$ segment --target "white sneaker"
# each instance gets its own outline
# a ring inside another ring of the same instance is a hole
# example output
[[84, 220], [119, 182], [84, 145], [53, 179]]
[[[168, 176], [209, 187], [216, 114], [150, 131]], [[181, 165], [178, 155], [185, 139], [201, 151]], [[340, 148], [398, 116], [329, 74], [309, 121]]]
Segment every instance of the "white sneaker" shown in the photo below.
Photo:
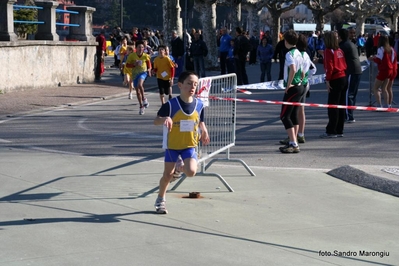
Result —
[[143, 106], [146, 108], [150, 107], [149, 106], [149, 104], [147, 98], [144, 98], [143, 102]]
[[166, 202], [164, 201], [159, 201], [157, 199], [154, 205], [156, 212], [156, 213], [161, 214], [167, 214], [168, 212], [166, 208]]
[[133, 95], [132, 93], [129, 93], [128, 99], [132, 99]]
[[140, 115], [143, 115], [145, 113], [144, 109], [145, 111], [145, 107], [140, 107], [139, 112]]

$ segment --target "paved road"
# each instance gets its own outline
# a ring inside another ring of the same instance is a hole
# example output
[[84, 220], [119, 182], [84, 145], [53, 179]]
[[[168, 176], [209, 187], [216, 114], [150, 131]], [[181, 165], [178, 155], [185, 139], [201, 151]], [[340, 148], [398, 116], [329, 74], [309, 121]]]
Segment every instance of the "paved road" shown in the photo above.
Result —
[[[0, 122], [0, 185], [0, 265], [228, 265], [399, 265], [399, 203], [398, 198], [341, 181], [326, 174], [328, 170], [348, 164], [380, 168], [384, 166], [398, 166], [398, 113], [356, 112], [356, 123], [347, 125], [343, 139], [323, 140], [317, 137], [323, 131], [327, 121], [326, 109], [308, 108], [307, 141], [301, 148], [301, 153], [293, 155], [279, 154], [277, 142], [286, 135], [278, 117], [280, 106], [259, 104], [239, 103], [237, 107], [237, 140], [230, 157], [243, 159], [257, 175], [253, 178], [241, 165], [216, 163], [208, 170], [221, 174], [236, 192], [230, 193], [216, 177], [200, 176], [187, 180], [175, 191], [170, 191], [167, 196], [169, 214], [165, 216], [154, 215], [152, 204], [155, 200], [158, 181], [162, 173], [161, 130], [151, 123], [161, 103], [155, 90], [148, 90], [150, 105], [143, 116], [138, 115], [137, 100], [127, 100], [126, 88], [118, 89], [117, 96], [99, 100], [96, 88], [106, 89], [107, 84], [116, 84], [117, 73], [110, 69], [105, 78], [105, 85], [87, 85], [83, 87], [93, 91], [94, 98], [84, 98], [80, 104], [66, 104], [77, 95], [72, 95], [59, 107], [40, 111], [41, 106], [23, 114], [2, 115]], [[239, 95], [245, 98], [282, 100], [281, 91], [255, 91], [252, 95]], [[323, 85], [313, 86], [309, 102], [325, 103], [327, 97]], [[364, 76], [359, 96], [359, 105], [368, 105], [368, 84]], [[259, 66], [249, 66], [250, 82], [257, 81]], [[201, 191], [202, 198], [193, 200], [186, 198], [190, 191]], [[73, 91], [65, 87], [61, 97]], [[114, 85], [108, 88], [113, 91], [118, 86]]]

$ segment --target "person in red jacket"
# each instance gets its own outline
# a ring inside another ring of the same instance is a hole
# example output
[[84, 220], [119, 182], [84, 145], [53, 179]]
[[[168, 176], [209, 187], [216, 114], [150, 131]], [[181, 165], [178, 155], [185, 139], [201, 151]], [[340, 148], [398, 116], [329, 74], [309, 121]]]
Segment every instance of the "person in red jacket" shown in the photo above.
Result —
[[106, 50], [106, 42], [105, 35], [104, 37], [105, 31], [103, 30], [101, 30], [100, 34], [96, 37], [96, 41], [98, 44], [96, 48], [96, 61], [95, 76], [95, 80], [97, 81], [101, 80], [101, 77], [104, 72], [104, 58]]
[[[380, 36], [378, 45], [379, 47], [375, 56], [371, 56], [369, 59], [374, 61], [378, 66], [378, 74], [377, 74], [373, 89], [376, 100], [378, 107], [382, 107], [381, 96], [381, 92], [383, 95], [383, 97], [386, 103], [386, 107], [391, 108], [393, 99], [393, 94], [392, 90], [393, 82], [397, 74], [397, 56], [393, 48], [390, 46], [388, 36]], [[381, 91], [378, 89], [381, 88]]]
[[[347, 81], [345, 71], [347, 67], [343, 51], [339, 47], [337, 34], [334, 32], [326, 32], [324, 38], [326, 48], [324, 52], [324, 65], [326, 76], [326, 83], [328, 95], [328, 104], [335, 105], [345, 105], [346, 101], [346, 95]], [[328, 108], [328, 113], [329, 121], [326, 127], [326, 132], [319, 137], [323, 138], [330, 138], [343, 137], [343, 133], [345, 117], [345, 109], [332, 108]]]

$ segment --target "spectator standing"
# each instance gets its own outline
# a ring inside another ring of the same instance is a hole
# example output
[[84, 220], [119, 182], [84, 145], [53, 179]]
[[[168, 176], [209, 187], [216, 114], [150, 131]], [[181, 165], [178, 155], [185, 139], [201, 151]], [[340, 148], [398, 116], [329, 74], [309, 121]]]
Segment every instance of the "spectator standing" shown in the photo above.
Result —
[[264, 37], [261, 42], [261, 43], [257, 48], [257, 56], [259, 60], [260, 64], [261, 74], [260, 78], [260, 82], [264, 82], [265, 81], [265, 77], [267, 74], [267, 81], [271, 81], [271, 70], [272, 60], [274, 53], [274, 51], [273, 46], [267, 43], [267, 38]]
[[374, 43], [373, 41], [374, 35], [375, 34], [372, 33], [368, 34], [365, 45], [366, 57], [368, 58], [372, 56], [373, 54], [374, 56]]
[[[296, 47], [298, 39], [298, 34], [293, 30], [289, 30], [284, 33], [285, 46], [288, 50], [285, 60], [284, 73], [284, 86], [285, 88], [283, 100], [285, 102], [299, 102], [304, 92], [304, 88], [301, 83], [303, 77], [302, 73], [303, 63], [303, 59], [302, 55]], [[299, 126], [298, 119], [298, 106], [288, 105], [282, 105], [281, 109], [280, 118], [289, 137], [289, 141], [287, 145], [279, 148], [282, 153], [299, 153], [299, 148], [297, 140], [297, 134]]]
[[[346, 96], [345, 92], [347, 87], [347, 81], [345, 72], [347, 67], [344, 52], [339, 48], [338, 39], [335, 32], [329, 31], [325, 33], [325, 42], [326, 48], [324, 52], [324, 65], [326, 76], [325, 78], [328, 95], [328, 104], [333, 105], [345, 105], [346, 100]], [[332, 138], [343, 137], [344, 124], [345, 118], [345, 110], [336, 108], [328, 108], [328, 115], [329, 121], [326, 127], [326, 132], [319, 136], [322, 138]]]
[[230, 46], [227, 57], [226, 58], [227, 69], [227, 73], [236, 73], [235, 66], [234, 49], [235, 42], [232, 38], [230, 41]]
[[357, 36], [357, 40], [356, 44], [358, 49], [358, 55], [360, 56], [364, 50], [366, 39], [365, 41], [364, 35], [359, 34], [358, 38]]
[[171, 48], [171, 54], [173, 57], [177, 65], [175, 76], [178, 78], [184, 67], [184, 43], [182, 39], [177, 35], [177, 31], [173, 29], [172, 33]]
[[190, 50], [190, 54], [193, 61], [194, 66], [194, 70], [200, 78], [201, 78], [206, 76], [205, 71], [205, 66], [204, 57], [206, 57], [208, 53], [208, 49], [206, 44], [202, 39], [201, 41], [199, 32], [196, 32], [194, 36], [194, 40], [191, 45]]
[[231, 39], [232, 41], [232, 37], [228, 34], [226, 26], [221, 29], [220, 43], [219, 48], [220, 55], [220, 59], [221, 75], [226, 74], [226, 67], [228, 71], [228, 68], [227, 63], [227, 59], [228, 53], [231, 47], [230, 44]]
[[[339, 48], [343, 51], [347, 67], [345, 72], [346, 74], [348, 88], [346, 94], [346, 106], [356, 106], [356, 99], [362, 73], [361, 65], [356, 45], [348, 39], [349, 35], [349, 31], [345, 29], [341, 29], [338, 31], [339, 41]], [[346, 121], [349, 123], [354, 123], [355, 121], [353, 114], [353, 109], [346, 109]]]
[[274, 53], [273, 58], [276, 63], [278, 58], [279, 62], [279, 75], [278, 79], [281, 80], [282, 80], [284, 76], [284, 72], [285, 56], [288, 51], [288, 49], [286, 48], [284, 39], [283, 39], [278, 42], [274, 51]]
[[255, 30], [253, 30], [253, 33], [249, 40], [250, 40], [251, 48], [249, 60], [249, 65], [256, 64], [257, 54], [257, 50], [259, 43], [259, 39], [257, 35], [257, 31]]
[[399, 59], [399, 32], [396, 32], [394, 35], [393, 46], [394, 50], [397, 55], [398, 61]]
[[246, 71], [246, 65], [245, 67], [247, 56], [248, 54], [251, 49], [251, 47], [250, 43], [248, 39], [245, 35], [245, 31], [240, 27], [236, 27], [236, 36], [234, 48], [235, 65], [237, 78], [237, 85], [249, 84], [248, 83], [248, 77]]
[[379, 40], [380, 34], [380, 32], [378, 32], [374, 35], [373, 40], [373, 54], [376, 54], [377, 52]]
[[104, 58], [106, 50], [106, 40], [104, 34], [105, 34], [105, 30], [102, 29], [100, 33], [96, 38], [96, 41], [98, 44], [96, 48], [96, 62], [95, 75], [95, 79], [96, 81], [100, 81], [101, 79], [101, 77], [104, 72]]

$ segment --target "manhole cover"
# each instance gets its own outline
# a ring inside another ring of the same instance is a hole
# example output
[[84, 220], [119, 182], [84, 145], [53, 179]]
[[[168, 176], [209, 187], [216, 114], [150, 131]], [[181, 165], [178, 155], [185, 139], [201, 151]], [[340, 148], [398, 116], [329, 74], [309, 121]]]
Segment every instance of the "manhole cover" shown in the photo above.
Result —
[[391, 174], [398, 175], [399, 177], [399, 168], [385, 168], [383, 169], [381, 170], [383, 171]]

